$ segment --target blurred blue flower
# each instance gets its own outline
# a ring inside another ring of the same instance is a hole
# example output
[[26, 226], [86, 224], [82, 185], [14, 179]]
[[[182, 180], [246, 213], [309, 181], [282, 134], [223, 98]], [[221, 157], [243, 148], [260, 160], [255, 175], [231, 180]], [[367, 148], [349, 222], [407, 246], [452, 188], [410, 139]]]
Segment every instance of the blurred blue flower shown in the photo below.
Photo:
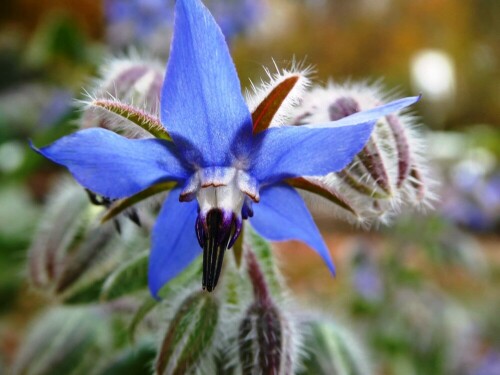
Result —
[[243, 34], [255, 24], [264, 11], [264, 5], [262, 0], [232, 0], [228, 1], [214, 0], [209, 0], [205, 2], [218, 23], [225, 37], [229, 40], [238, 35]]
[[149, 287], [155, 297], [163, 285], [173, 278], [194, 260], [203, 249], [203, 286], [210, 291], [217, 285], [225, 250], [231, 248], [241, 231], [243, 219], [249, 218], [254, 229], [264, 237], [276, 241], [295, 239], [305, 242], [320, 254], [333, 273], [334, 267], [327, 248], [305, 204], [299, 194], [282, 180], [289, 178], [325, 174], [342, 169], [365, 145], [378, 118], [417, 102], [417, 97], [403, 99], [329, 123], [310, 126], [292, 126], [272, 127], [258, 132], [253, 129], [252, 117], [241, 93], [240, 83], [222, 33], [209, 12], [198, 0], [178, 0], [171, 51], [161, 95], [160, 119], [171, 139], [129, 139], [107, 130], [96, 128], [79, 131], [38, 150], [42, 155], [68, 168], [81, 185], [110, 199], [128, 197], [164, 181], [175, 181], [177, 185], [170, 193], [163, 205], [153, 230], [149, 270]]
[[471, 375], [496, 375], [500, 374], [500, 353], [495, 351], [491, 351], [486, 355], [484, 356], [482, 360], [479, 364], [471, 373]]
[[124, 47], [136, 43], [147, 43], [154, 33], [161, 31], [168, 27], [172, 22], [172, 16], [171, 7], [167, 5], [168, 0], [105, 0], [104, 9], [106, 20], [108, 23], [108, 38], [111, 45], [118, 47]]
[[[166, 29], [170, 28], [173, 22], [173, 10], [175, 1], [171, 0], [105, 0], [104, 10], [109, 29], [110, 42], [121, 47], [128, 45], [132, 42], [147, 43], [149, 38], [158, 32], [162, 33]], [[228, 40], [246, 31], [257, 22], [263, 11], [264, 6], [262, 0], [234, 0], [230, 1], [216, 0], [210, 0], [205, 2], [220, 26], [224, 35]]]
[[64, 89], [60, 89], [50, 93], [49, 100], [41, 110], [38, 122], [41, 127], [46, 128], [52, 126], [56, 124], [64, 118], [64, 116], [68, 115], [71, 111], [74, 98], [73, 94], [71, 91]]
[[360, 295], [360, 296], [369, 301], [375, 302], [380, 300], [383, 296], [383, 287], [380, 272], [372, 255], [371, 256], [372, 248], [367, 242], [360, 242], [357, 247], [353, 260], [353, 273], [352, 280], [354, 288]]
[[443, 195], [443, 199], [442, 210], [445, 216], [458, 224], [475, 231], [495, 231], [500, 225], [500, 173], [486, 174], [466, 163], [462, 163], [452, 176], [451, 183]]

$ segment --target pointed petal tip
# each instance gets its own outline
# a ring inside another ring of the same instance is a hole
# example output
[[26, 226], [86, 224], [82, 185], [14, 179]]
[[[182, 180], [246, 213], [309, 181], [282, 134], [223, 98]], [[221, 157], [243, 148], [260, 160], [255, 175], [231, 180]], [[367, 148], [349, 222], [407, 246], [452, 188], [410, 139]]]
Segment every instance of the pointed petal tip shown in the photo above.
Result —
[[255, 215], [250, 221], [256, 232], [263, 237], [271, 241], [275, 241], [298, 240], [306, 244], [312, 249], [316, 251], [323, 260], [333, 276], [336, 274], [335, 267], [330, 252], [304, 202], [298, 193], [291, 187], [287, 185], [273, 185], [262, 190], [262, 202], [255, 205]]
[[154, 280], [151, 273], [148, 273], [148, 287], [151, 295], [157, 302], [161, 301], [161, 297], [159, 296], [159, 292], [161, 288], [156, 280]]

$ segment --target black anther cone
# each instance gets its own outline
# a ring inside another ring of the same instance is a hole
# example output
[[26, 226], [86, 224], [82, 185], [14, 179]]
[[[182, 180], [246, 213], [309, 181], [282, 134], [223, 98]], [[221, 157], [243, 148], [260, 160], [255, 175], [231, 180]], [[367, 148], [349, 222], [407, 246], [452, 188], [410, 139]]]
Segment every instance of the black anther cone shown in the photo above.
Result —
[[196, 231], [198, 239], [203, 250], [203, 272], [202, 283], [203, 289], [210, 292], [214, 290], [218, 282], [221, 273], [224, 255], [230, 241], [235, 234], [236, 230], [235, 221], [233, 215], [225, 218], [223, 212], [219, 209], [211, 209], [208, 213], [204, 222], [199, 216], [196, 225]]

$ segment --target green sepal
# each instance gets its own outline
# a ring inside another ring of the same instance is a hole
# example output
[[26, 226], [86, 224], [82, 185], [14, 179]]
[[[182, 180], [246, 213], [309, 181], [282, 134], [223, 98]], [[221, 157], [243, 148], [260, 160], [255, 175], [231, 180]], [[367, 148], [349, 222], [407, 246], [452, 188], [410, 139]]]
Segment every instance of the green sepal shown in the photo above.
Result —
[[355, 216], [359, 216], [354, 208], [345, 197], [342, 197], [340, 193], [334, 189], [330, 187], [318, 180], [309, 180], [302, 177], [285, 180], [287, 183], [292, 186], [299, 189], [311, 192], [329, 200], [333, 203], [350, 212]]
[[158, 118], [146, 112], [124, 103], [113, 100], [99, 99], [92, 101], [89, 105], [93, 107], [101, 108], [119, 116], [133, 123], [148, 132], [155, 137], [166, 140], [171, 140], [170, 136]]
[[128, 208], [148, 198], [161, 192], [170, 190], [175, 187], [177, 183], [169, 181], [171, 182], [164, 182], [153, 185], [146, 189], [138, 193], [127, 198], [122, 199], [115, 201], [105, 214], [101, 219], [102, 224], [103, 223], [115, 217], [122, 212]]

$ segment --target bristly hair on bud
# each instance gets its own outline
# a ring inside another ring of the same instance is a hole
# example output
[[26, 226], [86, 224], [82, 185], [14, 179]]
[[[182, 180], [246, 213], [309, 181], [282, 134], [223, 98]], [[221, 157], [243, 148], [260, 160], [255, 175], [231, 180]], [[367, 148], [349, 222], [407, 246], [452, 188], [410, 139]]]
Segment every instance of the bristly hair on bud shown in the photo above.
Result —
[[298, 349], [300, 336], [296, 331], [294, 322], [287, 312], [283, 303], [275, 303], [257, 257], [250, 248], [245, 248], [245, 255], [247, 272], [253, 288], [254, 300], [248, 307], [239, 324], [237, 341], [238, 347], [239, 366], [242, 374], [294, 374], [297, 366]]
[[266, 102], [266, 98], [272, 96], [278, 105], [275, 112], [267, 107], [265, 113], [272, 115], [269, 126], [278, 126], [290, 123], [292, 119], [293, 109], [300, 104], [302, 97], [311, 84], [310, 76], [315, 72], [311, 66], [307, 66], [303, 63], [293, 60], [289, 69], [280, 69], [274, 62], [275, 73], [268, 68], [264, 68], [268, 81], [262, 79], [259, 85], [251, 82], [251, 88], [246, 90], [245, 97], [246, 101], [251, 113], [255, 113], [259, 106]]
[[[435, 198], [433, 194], [433, 182], [429, 175], [429, 170], [425, 154], [424, 140], [420, 130], [417, 130], [415, 118], [408, 114], [400, 114], [387, 115], [379, 120], [367, 144], [343, 170], [320, 177], [305, 177], [309, 184], [329, 190], [344, 202], [348, 202], [348, 206], [336, 204], [333, 212], [346, 220], [363, 224], [369, 224], [373, 222], [386, 222], [404, 207], [428, 208]], [[300, 106], [295, 107], [294, 124], [298, 126], [337, 120], [355, 113], [373, 108], [389, 101], [388, 95], [384, 94], [380, 84], [352, 83], [341, 85], [331, 82], [325, 87], [317, 86], [305, 94]], [[308, 193], [306, 197], [314, 204], [314, 199]]]
[[117, 132], [129, 138], [149, 138], [153, 136], [158, 136], [157, 132], [165, 132], [158, 119], [160, 92], [164, 77], [163, 63], [142, 57], [136, 53], [132, 53], [127, 57], [110, 59], [103, 64], [98, 77], [94, 82], [90, 91], [86, 92], [87, 100], [81, 101], [84, 113], [79, 123], [82, 129], [94, 127], [100, 127]]

